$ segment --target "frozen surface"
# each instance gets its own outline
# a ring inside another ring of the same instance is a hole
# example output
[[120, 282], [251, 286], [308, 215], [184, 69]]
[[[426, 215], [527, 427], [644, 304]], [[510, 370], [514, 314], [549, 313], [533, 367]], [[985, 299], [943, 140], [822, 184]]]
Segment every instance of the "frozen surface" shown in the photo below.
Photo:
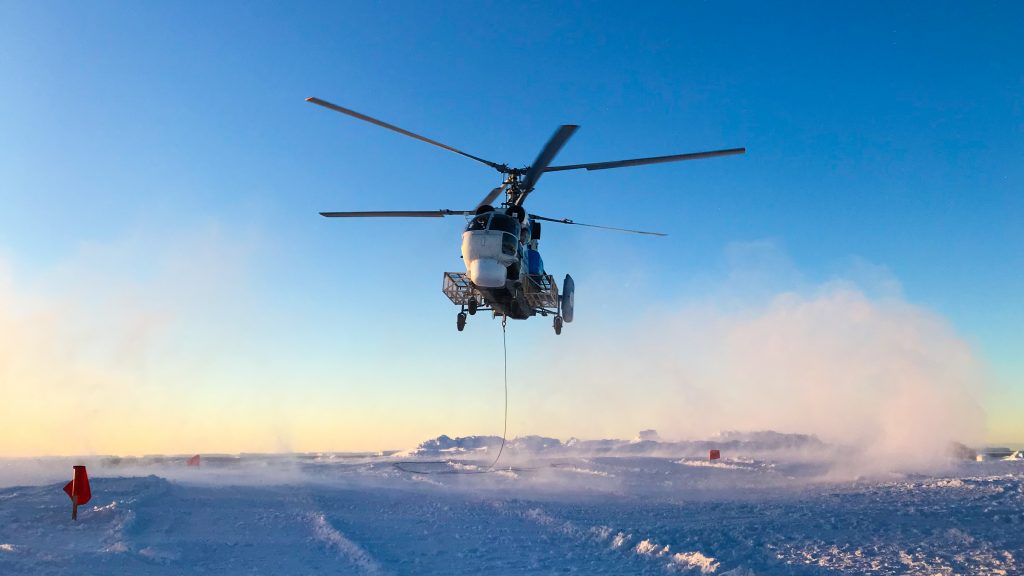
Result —
[[512, 468], [486, 474], [485, 456], [464, 455], [460, 460], [423, 461], [394, 466], [404, 456], [336, 455], [254, 456], [207, 458], [199, 469], [184, 467], [184, 459], [88, 460], [94, 499], [80, 511], [78, 522], [70, 522], [70, 502], [60, 488], [71, 473], [71, 460], [0, 460], [0, 574], [554, 574], [1024, 574], [1024, 461], [951, 463], [943, 472], [835, 481], [824, 464], [736, 456], [713, 462], [694, 456], [648, 457], [631, 455], [534, 457], [513, 454]]

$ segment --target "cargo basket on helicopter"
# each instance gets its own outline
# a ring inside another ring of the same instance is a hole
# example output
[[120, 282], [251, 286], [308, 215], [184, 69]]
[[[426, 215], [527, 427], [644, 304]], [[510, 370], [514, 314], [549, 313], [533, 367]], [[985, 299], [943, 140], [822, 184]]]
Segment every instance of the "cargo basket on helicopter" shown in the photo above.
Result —
[[[546, 315], [547, 313], [558, 314], [560, 303], [558, 288], [553, 276], [546, 274], [530, 274], [525, 277], [526, 281], [523, 286], [523, 295], [534, 311]], [[450, 300], [454, 304], [460, 306], [469, 306], [471, 299], [482, 305], [487, 305], [485, 297], [472, 283], [465, 272], [445, 272], [442, 291]]]

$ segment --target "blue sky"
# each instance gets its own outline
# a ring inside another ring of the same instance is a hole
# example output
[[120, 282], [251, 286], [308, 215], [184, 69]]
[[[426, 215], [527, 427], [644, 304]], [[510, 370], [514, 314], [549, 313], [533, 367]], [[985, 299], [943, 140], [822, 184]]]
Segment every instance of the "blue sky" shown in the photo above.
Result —
[[[560, 123], [582, 125], [555, 163], [575, 163], [743, 146], [746, 156], [607, 171], [548, 174], [530, 199], [531, 210], [548, 216], [669, 232], [665, 240], [548, 226], [542, 247], [549, 270], [577, 277], [579, 320], [562, 335], [582, 342], [597, 330], [615, 333], [646, 313], [707, 297], [737, 275], [736, 247], [743, 253], [743, 294], [801, 291], [841, 277], [878, 298], [893, 294], [944, 319], [982, 362], [989, 381], [985, 401], [999, 442], [1024, 438], [1015, 416], [1024, 406], [1024, 239], [1022, 187], [1024, 60], [1018, 34], [1023, 11], [1017, 3], [865, 4], [656, 3], [637, 8], [615, 3], [60, 3], [0, 3], [0, 239], [14, 310], [65, 305], [81, 317], [63, 352], [103, 372], [122, 363], [124, 343], [140, 341], [132, 328], [109, 329], [92, 314], [108, 305], [130, 327], [158, 317], [114, 393], [132, 407], [122, 390], [146, 388], [240, 418], [278, 406], [284, 422], [320, 422], [318, 430], [266, 432], [286, 448], [330, 427], [330, 413], [388, 414], [396, 405], [419, 404], [450, 413], [421, 418], [405, 407], [400, 419], [423, 421], [413, 432], [353, 439], [337, 431], [333, 446], [388, 447], [456, 420], [461, 433], [479, 433], [492, 424], [495, 395], [466, 374], [491, 371], [500, 334], [489, 320], [474, 318], [466, 334], [454, 332], [454, 311], [439, 292], [442, 270], [457, 270], [461, 220], [339, 222], [321, 219], [318, 210], [469, 208], [500, 180], [496, 173], [473, 162], [303, 102], [314, 94], [496, 161], [526, 165]], [[559, 345], [545, 320], [516, 324], [513, 344], [528, 359]], [[238, 415], [229, 406], [239, 393], [251, 398]], [[310, 416], [310, 403], [321, 404], [324, 415]], [[103, 343], [90, 353], [81, 341]]]

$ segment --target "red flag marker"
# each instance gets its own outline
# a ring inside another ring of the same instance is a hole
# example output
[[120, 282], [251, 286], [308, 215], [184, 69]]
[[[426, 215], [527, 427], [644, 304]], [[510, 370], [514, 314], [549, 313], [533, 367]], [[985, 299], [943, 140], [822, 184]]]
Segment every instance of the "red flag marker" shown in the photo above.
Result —
[[709, 451], [709, 460], [713, 460], [720, 459], [720, 451], [716, 449], [714, 449]]
[[77, 510], [79, 505], [86, 504], [91, 498], [91, 491], [85, 465], [75, 465], [73, 479], [63, 489], [71, 499], [73, 504], [72, 519], [77, 521]]
[[196, 466], [196, 467], [200, 466], [200, 461], [201, 459], [199, 454], [197, 454], [187, 460], [187, 465], [190, 466]]

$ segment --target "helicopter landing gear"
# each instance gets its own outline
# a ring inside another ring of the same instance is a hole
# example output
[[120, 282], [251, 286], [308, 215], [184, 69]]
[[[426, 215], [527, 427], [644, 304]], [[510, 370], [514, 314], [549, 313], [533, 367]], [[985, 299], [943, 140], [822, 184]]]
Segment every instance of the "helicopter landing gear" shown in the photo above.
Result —
[[475, 315], [478, 309], [479, 303], [475, 298], [469, 298], [467, 305], [469, 315]]
[[457, 329], [459, 332], [463, 331], [466, 324], [467, 315], [463, 312], [460, 312], [457, 316]]
[[556, 335], [560, 335], [563, 323], [563, 320], [561, 316], [555, 316], [553, 324], [554, 332], [555, 330]]

